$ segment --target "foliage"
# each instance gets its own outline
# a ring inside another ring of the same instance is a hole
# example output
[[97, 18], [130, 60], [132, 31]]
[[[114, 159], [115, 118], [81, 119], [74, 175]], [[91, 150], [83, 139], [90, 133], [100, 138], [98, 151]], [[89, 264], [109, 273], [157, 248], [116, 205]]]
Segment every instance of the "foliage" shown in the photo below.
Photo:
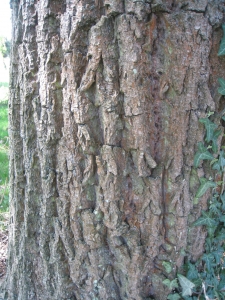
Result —
[[[205, 245], [205, 252], [199, 260], [195, 263], [188, 262], [185, 267], [186, 269], [186, 276], [179, 274], [177, 274], [183, 299], [187, 300], [204, 299], [225, 299], [225, 260], [224, 256], [225, 250], [225, 201], [224, 180], [213, 181], [212, 178], [204, 178], [200, 178], [200, 185], [196, 194], [196, 198], [203, 196], [208, 189], [212, 188], [212, 195], [209, 201], [209, 211], [202, 211], [201, 216], [191, 226], [205, 226], [208, 233]], [[215, 173], [215, 178], [219, 178], [224, 179], [225, 175], [225, 153], [223, 149], [218, 152], [217, 140], [222, 132], [218, 130], [218, 126], [209, 119], [212, 114], [209, 114], [208, 117], [200, 120], [205, 126], [206, 131], [205, 144], [201, 143], [198, 144], [198, 149], [194, 159], [194, 166], [197, 168], [203, 160], [209, 160], [211, 168]], [[164, 284], [168, 286], [170, 290], [178, 289], [173, 283], [173, 281], [167, 282], [169, 281], [163, 280]], [[168, 299], [178, 299], [179, 293], [168, 295]], [[168, 266], [164, 265], [165, 269]]]
[[198, 145], [198, 150], [196, 154], [195, 153], [194, 162], [194, 166], [197, 167], [198, 167], [201, 161], [204, 160], [213, 160], [214, 158], [212, 154], [207, 150], [207, 147], [206, 149], [201, 141]]
[[220, 47], [218, 53], [219, 56], [224, 55], [225, 55], [225, 24], [222, 25], [223, 32], [223, 34], [224, 32], [223, 37], [221, 41]]
[[176, 275], [178, 276], [179, 282], [182, 289], [182, 294], [183, 298], [185, 296], [191, 296], [192, 294], [192, 290], [195, 286], [195, 284], [193, 283], [184, 276], [180, 274]]
[[168, 274], [171, 273], [172, 269], [172, 266], [170, 262], [164, 261], [163, 260], [162, 264]]
[[168, 295], [167, 299], [170, 300], [177, 300], [181, 299], [180, 295], [178, 293], [175, 293]]
[[8, 211], [9, 201], [9, 193], [8, 182], [9, 170], [8, 172], [9, 165], [8, 152], [9, 148], [8, 141], [8, 103], [5, 101], [0, 101], [0, 224], [1, 222], [1, 213], [4, 213]]
[[175, 279], [171, 281], [167, 278], [168, 279], [166, 279], [162, 282], [171, 290], [176, 289], [174, 288], [178, 288], [178, 286], [177, 279]]
[[8, 57], [10, 53], [11, 44], [10, 41], [9, 41], [5, 38], [4, 37], [0, 37], [0, 52], [3, 57]]
[[221, 95], [225, 95], [225, 80], [221, 78], [218, 79], [218, 80], [220, 84], [221, 87], [219, 87], [218, 91]]
[[[7, 82], [0, 82], [0, 88], [3, 87], [9, 88], [7, 87], [9, 87], [9, 83]], [[0, 100], [1, 102], [1, 98]]]
[[[187, 300], [201, 300], [205, 299], [210, 300], [220, 300], [225, 299], [225, 211], [225, 153], [222, 146], [218, 150], [218, 139], [222, 136], [222, 131], [218, 129], [218, 125], [211, 120], [211, 116], [215, 113], [209, 112], [206, 117], [199, 120], [205, 126], [206, 134], [204, 143], [200, 142], [194, 158], [194, 167], [198, 168], [202, 162], [206, 160], [210, 161], [211, 173], [213, 173], [215, 179], [213, 182], [212, 178], [200, 178], [200, 185], [197, 191], [195, 198], [201, 198], [211, 187], [212, 191], [209, 201], [208, 211], [202, 211], [200, 218], [195, 221], [191, 226], [204, 226], [208, 233], [205, 244], [205, 251], [198, 261], [194, 263], [188, 261], [184, 267], [184, 271], [185, 275], [177, 274], [180, 286], [173, 284], [175, 279], [171, 281], [165, 280], [162, 282], [171, 290], [175, 290], [175, 292], [170, 294], [167, 299], [172, 300], [182, 299]], [[225, 23], [223, 29], [224, 35], [221, 42], [218, 55], [225, 55]], [[225, 80], [219, 77], [219, 82], [220, 86], [218, 91], [221, 95], [225, 95]], [[221, 117], [225, 122], [225, 115]]]
[[205, 194], [205, 193], [209, 188], [216, 187], [216, 183], [211, 181], [212, 180], [209, 180], [205, 178], [200, 178], [200, 182], [201, 184], [196, 194], [196, 198], [199, 198]]

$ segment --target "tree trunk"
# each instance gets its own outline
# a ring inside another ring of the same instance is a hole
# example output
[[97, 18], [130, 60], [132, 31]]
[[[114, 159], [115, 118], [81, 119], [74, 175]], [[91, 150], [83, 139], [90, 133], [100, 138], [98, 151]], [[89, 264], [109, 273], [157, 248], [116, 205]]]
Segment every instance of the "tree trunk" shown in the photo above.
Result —
[[[93, 0], [11, 0], [13, 19], [13, 38], [11, 68], [10, 133], [11, 152], [10, 156], [11, 208], [8, 267], [5, 299], [26, 300], [38, 299], [42, 300], [147, 299], [166, 300], [169, 289], [161, 283], [167, 276], [174, 277], [183, 264], [185, 258], [196, 260], [203, 252], [206, 233], [201, 227], [190, 228], [191, 224], [207, 206], [207, 194], [198, 201], [193, 198], [199, 185], [199, 179], [207, 170], [202, 166], [195, 170], [193, 163], [197, 142], [203, 140], [204, 129], [198, 118], [204, 117], [207, 111], [220, 111], [224, 104], [224, 99], [219, 96], [217, 79], [224, 76], [225, 59], [216, 57], [222, 33], [221, 25], [224, 20], [224, 0], [169, 0], [165, 1]], [[173, 263], [173, 271], [169, 276], [162, 265], [166, 260]]]

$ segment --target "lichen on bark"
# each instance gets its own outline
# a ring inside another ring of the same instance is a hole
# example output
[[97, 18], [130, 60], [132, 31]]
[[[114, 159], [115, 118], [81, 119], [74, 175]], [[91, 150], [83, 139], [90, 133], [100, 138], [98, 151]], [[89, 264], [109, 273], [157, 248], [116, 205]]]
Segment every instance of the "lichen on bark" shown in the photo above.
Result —
[[190, 224], [200, 215], [201, 209], [206, 208], [207, 195], [202, 198], [198, 204], [193, 203], [197, 178], [205, 172], [204, 167], [194, 170], [193, 159], [197, 142], [203, 140], [204, 128], [198, 121], [209, 110], [219, 110], [224, 100], [218, 97], [216, 77], [223, 73], [225, 63], [223, 58], [216, 58], [216, 54], [222, 32], [220, 27], [224, 19], [224, 0], [163, 1], [99, 0], [67, 0], [57, 1], [35, 0], [21, 1], [11, 0], [13, 20], [13, 37], [11, 66], [10, 133], [11, 150], [10, 155], [11, 209], [8, 268], [8, 273], [5, 285], [5, 299], [49, 299], [150, 299], [165, 300], [169, 291], [162, 283], [166, 276], [163, 261], [172, 261], [174, 267], [171, 276], [183, 265], [185, 251], [194, 261], [203, 251], [205, 233], [202, 228], [189, 228]]

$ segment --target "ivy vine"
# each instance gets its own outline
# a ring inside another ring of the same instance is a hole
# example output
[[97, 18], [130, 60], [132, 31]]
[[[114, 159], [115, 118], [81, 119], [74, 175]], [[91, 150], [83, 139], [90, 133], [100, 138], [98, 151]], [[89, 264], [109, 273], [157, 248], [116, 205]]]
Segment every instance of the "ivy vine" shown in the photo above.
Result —
[[[177, 274], [177, 278], [172, 280], [166, 279], [162, 282], [173, 292], [166, 298], [169, 300], [177, 300], [181, 299], [188, 300], [221, 300], [225, 299], [225, 185], [225, 154], [223, 145], [218, 150], [218, 139], [221, 139], [223, 132], [217, 128], [219, 126], [212, 121], [213, 112], [209, 112], [206, 118], [200, 119], [200, 123], [204, 124], [206, 133], [204, 142], [198, 143], [198, 149], [194, 157], [194, 167], [197, 168], [204, 159], [210, 162], [211, 171], [215, 174], [214, 179], [210, 178], [200, 178], [200, 184], [195, 197], [196, 200], [204, 195], [209, 188], [213, 189], [208, 204], [208, 211], [202, 211], [200, 218], [195, 221], [191, 226], [205, 226], [207, 233], [207, 237], [205, 243], [205, 252], [197, 262], [187, 262], [184, 266], [184, 275]], [[223, 31], [223, 36], [218, 53], [218, 56], [225, 55], [225, 24], [222, 25]], [[220, 86], [218, 91], [221, 95], [225, 95], [225, 80], [219, 77], [219, 82]], [[163, 266], [167, 272], [170, 269], [168, 265]], [[225, 115], [221, 117], [225, 122]]]

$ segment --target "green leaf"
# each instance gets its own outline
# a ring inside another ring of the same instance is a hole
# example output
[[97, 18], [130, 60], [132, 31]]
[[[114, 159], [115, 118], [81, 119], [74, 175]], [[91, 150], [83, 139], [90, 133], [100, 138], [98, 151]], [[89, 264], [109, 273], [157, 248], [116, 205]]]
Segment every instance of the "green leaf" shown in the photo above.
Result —
[[220, 278], [219, 287], [217, 287], [221, 290], [225, 290], [225, 270], [223, 269], [220, 273]]
[[219, 232], [219, 233], [216, 237], [216, 241], [220, 242], [218, 241], [224, 241], [225, 239], [225, 233], [223, 232]]
[[[197, 287], [195, 288], [202, 287], [202, 281], [198, 276], [198, 278], [191, 280], [194, 285], [195, 283], [195, 287]], [[191, 299], [193, 300], [193, 298]]]
[[217, 292], [218, 294], [217, 298], [220, 299], [225, 299], [225, 292], [223, 291], [219, 291]]
[[[217, 278], [216, 273], [215, 275], [213, 271], [212, 270], [213, 275], [211, 281], [214, 288], [214, 293], [215, 291], [215, 289], [218, 287], [219, 283], [218, 276]], [[214, 269], [215, 271], [215, 268]]]
[[215, 113], [211, 111], [210, 110], [207, 114], [207, 117], [209, 117]]
[[220, 151], [219, 159], [218, 163], [219, 161], [220, 166], [222, 169], [222, 171], [225, 166], [225, 160], [224, 155], [224, 151], [222, 151], [224, 150]]
[[172, 267], [171, 263], [164, 261], [163, 260], [162, 264], [168, 274], [171, 273], [172, 269]]
[[201, 152], [203, 152], [207, 150], [202, 142], [199, 142], [198, 145], [198, 150]]
[[163, 282], [163, 284], [164, 284], [171, 290], [176, 289], [174, 288], [178, 288], [178, 286], [177, 279], [175, 279], [171, 281], [169, 279], [165, 279]]
[[[215, 232], [217, 228], [217, 225], [219, 224], [214, 225], [216, 226], [210, 227], [208, 225], [207, 229], [208, 231], [208, 235], [211, 241], [212, 238], [214, 238]], [[209, 246], [209, 243], [208, 244]]]
[[225, 55], [225, 26], [223, 23], [222, 27], [223, 31], [223, 35], [220, 45], [218, 53], [218, 57], [219, 56]]
[[218, 88], [218, 92], [222, 95], [225, 95], [225, 80], [223, 78], [219, 78], [218, 80], [220, 84], [221, 87]]
[[218, 181], [216, 182], [218, 186], [222, 185], [223, 183], [223, 181]]
[[204, 124], [206, 129], [206, 142], [210, 142], [213, 138], [215, 129], [218, 127], [217, 125], [212, 122], [207, 118], [201, 118], [199, 121], [199, 122]]
[[220, 165], [218, 159], [217, 161], [213, 163], [212, 169], [215, 170], [221, 171], [220, 170]]
[[221, 259], [223, 255], [224, 250], [222, 249], [224, 248], [220, 247], [216, 249], [217, 250], [212, 252], [212, 253], [214, 256], [216, 263], [217, 264], [219, 264]]
[[[210, 205], [209, 208], [210, 211], [215, 215], [220, 215], [221, 213], [221, 208], [222, 204], [219, 202], [218, 202], [216, 198], [213, 198], [213, 200]], [[218, 182], [217, 183], [218, 185]]]
[[197, 270], [195, 265], [189, 262], [188, 264], [188, 268], [187, 277], [190, 281], [191, 280], [198, 278], [198, 270]]
[[195, 197], [198, 198], [199, 198], [203, 195], [204, 195], [207, 190], [212, 187], [216, 187], [216, 183], [205, 178], [200, 178], [200, 183], [201, 183], [199, 188], [197, 192]]
[[220, 216], [219, 220], [221, 221], [219, 222], [223, 222], [225, 225], [225, 215], [221, 215], [223, 216]]
[[202, 216], [193, 223], [193, 226], [200, 226], [204, 225], [208, 227], [213, 227], [217, 225], [218, 225], [218, 223], [212, 216], [210, 212], [208, 212], [202, 211]]
[[221, 130], [216, 130], [214, 133], [213, 137], [212, 138], [212, 149], [215, 154], [218, 150], [218, 148], [217, 141], [219, 137], [222, 132]]
[[195, 284], [194, 284], [184, 276], [180, 274], [178, 274], [178, 279], [180, 284], [182, 288], [182, 294], [183, 298], [185, 296], [191, 296], [192, 294], [192, 290], [195, 286]]
[[211, 252], [212, 246], [212, 237], [209, 232], [211, 231], [211, 228], [214, 236], [215, 229], [217, 226], [217, 225], [213, 227], [207, 227], [208, 233], [208, 235], [205, 241], [205, 248], [206, 252]]
[[196, 154], [195, 153], [194, 162], [194, 166], [197, 168], [199, 165], [202, 159], [203, 160], [213, 160], [214, 158], [212, 154], [205, 148], [202, 142], [198, 143], [198, 150]]
[[163, 284], [166, 285], [169, 289], [173, 289], [171, 287], [171, 281], [169, 279], [165, 279], [164, 281], [163, 279]]
[[222, 210], [225, 211], [225, 193], [224, 191], [222, 195], [220, 195], [220, 198], [222, 202]]
[[215, 162], [218, 162], [218, 160], [219, 159], [215, 158], [210, 162], [210, 167], [212, 164], [213, 166]]
[[209, 270], [207, 271], [211, 271], [213, 262], [214, 260], [214, 255], [211, 253], [205, 253], [202, 257], [203, 261], [205, 261], [207, 269]]
[[173, 294], [171, 294], [167, 296], [167, 299], [170, 300], [177, 300], [181, 299], [179, 294], [177, 293]]
[[[185, 296], [185, 298], [184, 296], [182, 300], [199, 300], [199, 297], [198, 299], [194, 296], [190, 296], [189, 298], [189, 296]], [[203, 300], [202, 298], [201, 300]]]

